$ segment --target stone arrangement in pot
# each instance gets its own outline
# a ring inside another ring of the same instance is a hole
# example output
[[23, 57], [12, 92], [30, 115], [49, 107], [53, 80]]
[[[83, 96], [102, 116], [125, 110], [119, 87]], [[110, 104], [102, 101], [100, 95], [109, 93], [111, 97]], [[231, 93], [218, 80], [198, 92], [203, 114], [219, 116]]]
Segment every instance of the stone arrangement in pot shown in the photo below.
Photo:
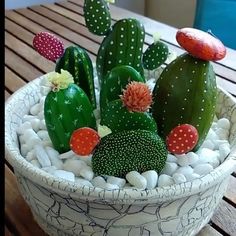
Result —
[[[231, 116], [236, 109], [234, 104], [222, 91], [217, 89], [215, 75], [211, 62], [223, 59], [227, 51], [220, 40], [205, 32], [191, 28], [179, 29], [176, 35], [177, 42], [187, 51], [165, 66], [164, 62], [168, 59], [169, 48], [157, 37], [143, 54], [145, 31], [143, 25], [136, 19], [122, 19], [111, 26], [111, 18], [107, 1], [85, 0], [84, 9], [85, 22], [89, 30], [95, 34], [105, 36], [99, 48], [95, 69], [86, 51], [76, 44], [64, 49], [62, 41], [50, 33], [42, 32], [35, 36], [33, 43], [36, 50], [46, 58], [56, 62], [55, 70], [41, 77], [29, 89], [35, 88], [35, 98], [15, 130], [18, 136], [20, 153], [30, 166], [29, 173], [34, 169], [38, 169], [35, 185], [29, 178], [23, 177], [21, 171], [16, 168], [16, 174], [22, 194], [31, 207], [35, 218], [45, 231], [53, 235], [194, 235], [207, 223], [220, 200], [227, 186], [226, 173], [221, 175], [222, 168], [227, 169], [227, 175], [232, 171], [232, 166], [225, 159], [230, 155], [235, 144], [236, 125]], [[217, 118], [216, 113], [223, 114], [217, 106], [227, 100], [234, 109], [227, 111], [227, 115]], [[145, 70], [157, 70], [161, 71], [159, 78], [150, 78], [145, 75]], [[63, 185], [58, 193], [55, 188], [53, 178], [57, 178]], [[40, 175], [45, 175], [46, 182], [41, 183]], [[52, 182], [50, 189], [45, 185], [51, 178]], [[35, 200], [37, 194], [39, 201]]]

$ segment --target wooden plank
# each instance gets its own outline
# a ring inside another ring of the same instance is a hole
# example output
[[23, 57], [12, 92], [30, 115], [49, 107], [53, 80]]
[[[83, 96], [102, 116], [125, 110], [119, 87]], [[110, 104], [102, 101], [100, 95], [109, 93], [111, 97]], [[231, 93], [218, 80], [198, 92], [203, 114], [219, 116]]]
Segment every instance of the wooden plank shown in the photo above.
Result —
[[20, 55], [26, 60], [29, 62], [33, 62], [36, 67], [43, 71], [47, 73], [48, 72], [54, 70], [55, 64], [38, 54], [35, 50], [24, 43], [9, 33], [7, 32], [5, 32], [5, 44], [19, 55]]
[[14, 175], [9, 168], [5, 165], [5, 215], [7, 219], [15, 229], [15, 230], [18, 234], [19, 235], [30, 236], [35, 235], [46, 236], [46, 235], [43, 231], [37, 224], [33, 218], [32, 214], [29, 208], [25, 202], [19, 191], [17, 187], [16, 180], [15, 176]]
[[5, 101], [10, 97], [10, 93], [6, 90], [5, 91]]
[[10, 50], [7, 48], [5, 48], [5, 63], [10, 69], [16, 73], [21, 77], [28, 81], [30, 81], [36, 78], [49, 71], [43, 71], [39, 70], [36, 68], [31, 64], [23, 59], [15, 53]]
[[26, 84], [26, 82], [24, 81], [14, 73], [6, 67], [5, 68], [5, 76], [7, 79], [5, 81], [5, 87], [9, 88], [7, 89], [9, 90], [13, 93], [14, 92]]
[[221, 86], [223, 88], [234, 96], [236, 96], [236, 84], [233, 83], [222, 78], [218, 76], [216, 76], [216, 79], [217, 85]]
[[207, 225], [202, 228], [202, 230], [195, 236], [221, 236], [222, 234], [220, 233], [208, 224]]
[[211, 219], [211, 221], [225, 232], [230, 235], [236, 235], [236, 223], [235, 225], [236, 219], [236, 208], [231, 205], [225, 201], [221, 201], [218, 208], [215, 213]]
[[95, 55], [96, 55], [97, 52], [99, 47], [98, 44], [93, 43], [87, 38], [77, 33], [73, 32], [65, 27], [53, 21], [48, 19], [45, 17], [34, 12], [29, 9], [18, 9], [17, 12], [21, 14], [44, 27], [47, 29], [51, 30], [59, 35], [60, 35], [74, 43], [80, 45], [85, 48], [90, 52]]
[[229, 181], [228, 187], [226, 192], [224, 196], [236, 205], [236, 177], [235, 177], [232, 175], [231, 174]]

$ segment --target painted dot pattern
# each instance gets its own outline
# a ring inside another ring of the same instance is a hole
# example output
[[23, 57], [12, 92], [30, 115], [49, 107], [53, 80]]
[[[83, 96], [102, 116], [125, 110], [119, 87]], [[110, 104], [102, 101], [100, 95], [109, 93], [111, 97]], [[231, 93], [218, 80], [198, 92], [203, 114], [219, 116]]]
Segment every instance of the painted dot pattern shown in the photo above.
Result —
[[63, 55], [64, 51], [64, 45], [62, 41], [54, 35], [48, 32], [40, 32], [34, 37], [33, 42], [33, 46], [38, 53], [47, 59], [53, 61], [55, 61]]
[[193, 126], [189, 124], [182, 124], [172, 129], [168, 136], [167, 135], [166, 142], [168, 151], [174, 154], [182, 154], [186, 153], [190, 151], [194, 148], [197, 143], [198, 139], [198, 133], [197, 129]]
[[72, 133], [70, 140], [70, 147], [72, 151], [79, 155], [84, 156], [90, 155], [99, 142], [100, 141], [100, 137], [96, 131], [92, 129], [87, 127], [83, 127], [76, 130]]

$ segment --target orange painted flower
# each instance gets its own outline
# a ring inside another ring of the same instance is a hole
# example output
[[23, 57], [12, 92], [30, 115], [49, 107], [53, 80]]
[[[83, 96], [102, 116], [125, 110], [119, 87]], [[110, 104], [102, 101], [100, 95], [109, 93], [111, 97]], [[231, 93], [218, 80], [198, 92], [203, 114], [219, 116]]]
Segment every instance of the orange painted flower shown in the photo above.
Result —
[[123, 90], [123, 95], [120, 96], [124, 106], [126, 106], [129, 111], [132, 112], [144, 112], [148, 110], [149, 109], [152, 102], [152, 96], [151, 91], [145, 83], [133, 81], [127, 85], [125, 90]]

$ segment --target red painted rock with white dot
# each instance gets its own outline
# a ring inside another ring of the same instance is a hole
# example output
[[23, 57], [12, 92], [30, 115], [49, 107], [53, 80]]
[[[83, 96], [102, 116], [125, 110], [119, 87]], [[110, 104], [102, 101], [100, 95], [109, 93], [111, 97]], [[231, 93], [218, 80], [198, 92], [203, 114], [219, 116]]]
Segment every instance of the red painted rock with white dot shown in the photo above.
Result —
[[55, 61], [63, 55], [64, 51], [64, 45], [62, 41], [54, 35], [48, 32], [40, 32], [34, 37], [33, 42], [33, 46], [38, 53], [47, 59], [53, 61]]
[[90, 155], [93, 151], [100, 141], [100, 137], [96, 131], [92, 129], [87, 127], [83, 127], [78, 129], [73, 132], [70, 141], [70, 147], [72, 151], [79, 155], [84, 156]]
[[168, 136], [167, 135], [166, 142], [168, 151], [174, 154], [183, 154], [188, 152], [192, 150], [196, 145], [198, 141], [198, 133], [197, 129], [193, 126], [189, 124], [182, 124], [172, 129]]

